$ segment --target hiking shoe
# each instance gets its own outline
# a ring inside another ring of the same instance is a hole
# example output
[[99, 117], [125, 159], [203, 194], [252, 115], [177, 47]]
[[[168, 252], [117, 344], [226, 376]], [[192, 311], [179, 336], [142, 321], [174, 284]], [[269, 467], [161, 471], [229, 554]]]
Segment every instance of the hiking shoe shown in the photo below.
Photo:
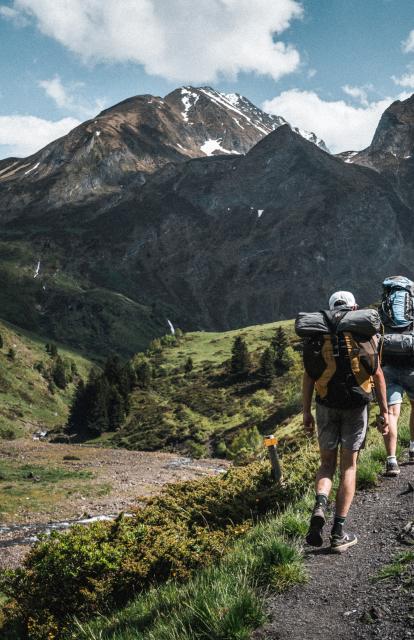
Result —
[[399, 475], [400, 473], [400, 469], [398, 463], [396, 462], [391, 461], [387, 460], [386, 465], [386, 469], [384, 475], [387, 477], [395, 477]]
[[414, 464], [414, 451], [409, 451], [409, 458], [408, 460], [409, 464]]
[[331, 551], [335, 553], [340, 553], [344, 551], [350, 547], [356, 544], [358, 540], [356, 535], [351, 533], [344, 533], [342, 534], [333, 534], [330, 539], [331, 543]]
[[323, 543], [322, 531], [326, 521], [324, 510], [321, 506], [318, 506], [313, 509], [308, 532], [306, 536], [306, 542], [311, 546], [317, 547], [321, 547]]

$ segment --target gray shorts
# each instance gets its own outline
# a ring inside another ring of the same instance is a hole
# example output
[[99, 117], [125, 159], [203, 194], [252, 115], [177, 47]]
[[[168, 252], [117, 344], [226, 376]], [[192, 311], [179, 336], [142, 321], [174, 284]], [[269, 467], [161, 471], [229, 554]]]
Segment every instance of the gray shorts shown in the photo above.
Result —
[[408, 366], [397, 367], [390, 365], [383, 366], [383, 371], [386, 383], [387, 393], [387, 401], [389, 406], [402, 403], [404, 392], [405, 391], [410, 401], [414, 401], [414, 366], [406, 367]]
[[326, 449], [331, 450], [335, 449], [340, 445], [344, 448], [354, 451], [359, 451], [364, 444], [368, 425], [368, 405], [361, 407], [350, 409], [341, 409], [329, 408], [316, 402], [316, 419], [319, 445], [321, 449]]

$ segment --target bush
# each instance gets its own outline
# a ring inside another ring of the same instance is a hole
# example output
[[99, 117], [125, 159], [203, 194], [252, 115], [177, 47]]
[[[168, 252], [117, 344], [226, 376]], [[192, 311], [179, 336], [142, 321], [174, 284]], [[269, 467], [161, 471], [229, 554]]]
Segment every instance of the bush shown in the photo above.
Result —
[[228, 447], [228, 456], [238, 464], [245, 464], [253, 459], [262, 448], [262, 438], [259, 433], [257, 427], [252, 427], [242, 431], [236, 436]]
[[116, 521], [95, 523], [86, 527], [76, 526], [66, 533], [53, 533], [50, 538], [41, 540], [30, 552], [21, 568], [4, 574], [0, 588], [11, 600], [6, 606], [6, 615], [9, 627], [20, 624], [17, 637], [22, 638], [52, 639], [61, 637], [72, 615], [84, 618], [98, 612], [105, 612], [124, 604], [135, 594], [155, 582], [161, 582], [173, 577], [180, 580], [188, 578], [198, 567], [208, 564], [221, 555], [230, 541], [248, 529], [252, 520], [270, 509], [283, 507], [301, 495], [314, 474], [317, 457], [316, 452], [308, 449], [309, 456], [302, 449], [299, 456], [292, 458], [287, 481], [283, 486], [273, 484], [267, 463], [257, 463], [244, 468], [234, 468], [222, 476], [168, 486], [161, 495], [149, 500], [147, 506], [137, 510], [132, 518], [119, 517]]

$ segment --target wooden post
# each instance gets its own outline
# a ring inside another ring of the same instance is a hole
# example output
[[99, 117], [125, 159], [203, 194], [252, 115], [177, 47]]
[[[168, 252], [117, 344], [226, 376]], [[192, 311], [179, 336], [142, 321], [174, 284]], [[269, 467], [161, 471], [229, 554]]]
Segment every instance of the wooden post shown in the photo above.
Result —
[[272, 474], [274, 479], [276, 483], [280, 482], [282, 478], [282, 472], [278, 455], [277, 448], [277, 441], [273, 434], [264, 437], [264, 443], [268, 450], [268, 453], [272, 468]]

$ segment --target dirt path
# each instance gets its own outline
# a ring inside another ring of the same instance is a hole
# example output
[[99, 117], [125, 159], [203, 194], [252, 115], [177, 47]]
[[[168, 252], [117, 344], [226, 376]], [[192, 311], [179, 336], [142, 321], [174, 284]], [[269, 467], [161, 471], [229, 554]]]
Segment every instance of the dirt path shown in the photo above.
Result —
[[414, 549], [398, 543], [397, 534], [408, 521], [414, 519], [414, 492], [402, 495], [414, 477], [414, 466], [404, 466], [398, 479], [384, 478], [376, 491], [358, 493], [347, 522], [347, 529], [358, 534], [359, 543], [342, 555], [330, 554], [328, 546], [329, 526], [326, 527], [326, 544], [322, 549], [306, 551], [306, 563], [311, 578], [305, 587], [295, 587], [288, 593], [270, 598], [268, 602], [269, 623], [254, 633], [251, 640], [326, 640], [330, 638], [341, 640], [381, 638], [381, 640], [390, 640], [414, 638], [414, 575], [410, 586], [405, 587], [397, 581], [372, 582], [372, 578], [382, 566], [390, 562], [395, 553]]

